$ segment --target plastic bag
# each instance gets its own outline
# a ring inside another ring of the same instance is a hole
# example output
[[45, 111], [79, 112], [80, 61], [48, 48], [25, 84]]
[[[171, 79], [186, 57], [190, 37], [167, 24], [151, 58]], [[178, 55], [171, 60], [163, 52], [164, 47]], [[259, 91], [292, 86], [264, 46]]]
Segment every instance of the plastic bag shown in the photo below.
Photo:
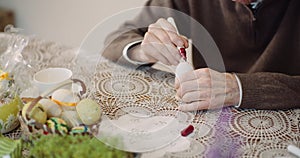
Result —
[[28, 44], [29, 39], [27, 37], [17, 34], [21, 30], [16, 28], [15, 29], [12, 25], [8, 25], [5, 29], [5, 32], [9, 35], [8, 44], [6, 51], [1, 54], [0, 59], [0, 101], [5, 102], [6, 99], [9, 99], [13, 97], [17, 94], [18, 95], [23, 90], [30, 86], [30, 84], [32, 79], [31, 71], [32, 73], [32, 67], [23, 59], [22, 52], [23, 50]]

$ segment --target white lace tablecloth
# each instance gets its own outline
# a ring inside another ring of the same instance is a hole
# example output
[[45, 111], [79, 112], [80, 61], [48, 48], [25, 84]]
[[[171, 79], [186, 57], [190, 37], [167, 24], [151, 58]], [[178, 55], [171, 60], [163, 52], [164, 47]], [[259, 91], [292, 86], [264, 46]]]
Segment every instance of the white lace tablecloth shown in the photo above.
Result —
[[[178, 138], [179, 145], [172, 143], [164, 149], [164, 154], [153, 151], [144, 154], [145, 157], [155, 157], [150, 154], [168, 157], [272, 157], [294, 157], [287, 150], [287, 146], [291, 144], [300, 147], [300, 109], [289, 110], [285, 111], [251, 110], [242, 110], [234, 108], [225, 108], [221, 110], [198, 111], [197, 113], [181, 113], [188, 118], [195, 129], [194, 133], [187, 138]], [[76, 65], [75, 76], [94, 87], [89, 92], [100, 104], [108, 120], [116, 120], [128, 112], [138, 111], [137, 114], [141, 112], [146, 116], [154, 116], [167, 117], [165, 116], [178, 117], [179, 112], [177, 109], [178, 103], [175, 98], [175, 91], [173, 87], [174, 79], [174, 75], [145, 67], [140, 70], [134, 70], [119, 66], [106, 60], [101, 60], [96, 66], [93, 74], [90, 73], [85, 66]], [[51, 42], [47, 42], [40, 40], [32, 39], [24, 51], [24, 55], [25, 59], [32, 62], [36, 70], [38, 70], [49, 67], [66, 67], [74, 70], [74, 66], [77, 49], [70, 48]], [[179, 148], [183, 148], [184, 152], [169, 148], [173, 145]], [[188, 147], [179, 147], [185, 143]]]

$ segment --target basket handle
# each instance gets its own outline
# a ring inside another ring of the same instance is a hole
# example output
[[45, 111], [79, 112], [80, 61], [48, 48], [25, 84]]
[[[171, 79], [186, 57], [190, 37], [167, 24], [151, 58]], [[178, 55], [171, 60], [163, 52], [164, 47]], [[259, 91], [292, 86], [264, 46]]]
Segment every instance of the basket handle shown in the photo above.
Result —
[[82, 88], [82, 89], [79, 93], [81, 96], [86, 93], [86, 87], [83, 81], [82, 81], [78, 79], [69, 79], [71, 80], [67, 80], [63, 82], [56, 86], [49, 89], [43, 93], [38, 97], [33, 100], [30, 104], [26, 111], [26, 116], [25, 116], [26, 121], [30, 119], [28, 115], [29, 115], [30, 112], [37, 103], [43, 98], [44, 98], [56, 90], [67, 85], [69, 85], [73, 83], [77, 83], [79, 82]]

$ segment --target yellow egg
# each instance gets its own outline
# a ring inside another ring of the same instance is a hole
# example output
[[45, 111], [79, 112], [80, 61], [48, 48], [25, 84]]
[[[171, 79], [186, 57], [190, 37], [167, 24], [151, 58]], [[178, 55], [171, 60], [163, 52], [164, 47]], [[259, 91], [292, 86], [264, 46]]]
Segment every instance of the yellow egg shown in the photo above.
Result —
[[[45, 111], [42, 107], [40, 103], [36, 104], [28, 114], [29, 119], [32, 119], [39, 123], [43, 124], [45, 123], [47, 119], [47, 115]], [[22, 114], [23, 118], [26, 118], [26, 114], [27, 110], [28, 109], [30, 104], [32, 103], [30, 102], [26, 104], [25, 105], [22, 110]]]

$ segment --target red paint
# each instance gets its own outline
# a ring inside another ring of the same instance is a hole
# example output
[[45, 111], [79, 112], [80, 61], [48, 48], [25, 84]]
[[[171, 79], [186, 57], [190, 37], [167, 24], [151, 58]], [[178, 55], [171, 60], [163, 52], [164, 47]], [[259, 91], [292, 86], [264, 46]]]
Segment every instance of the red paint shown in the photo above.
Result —
[[50, 134], [46, 131], [43, 131], [44, 136], [45, 135], [46, 135]]
[[185, 59], [186, 59], [186, 52], [185, 48], [180, 48], [179, 51], [181, 56]]
[[187, 136], [193, 132], [194, 131], [194, 127], [191, 125], [188, 126], [188, 127], [181, 131], [181, 135], [185, 137], [186, 136]]

